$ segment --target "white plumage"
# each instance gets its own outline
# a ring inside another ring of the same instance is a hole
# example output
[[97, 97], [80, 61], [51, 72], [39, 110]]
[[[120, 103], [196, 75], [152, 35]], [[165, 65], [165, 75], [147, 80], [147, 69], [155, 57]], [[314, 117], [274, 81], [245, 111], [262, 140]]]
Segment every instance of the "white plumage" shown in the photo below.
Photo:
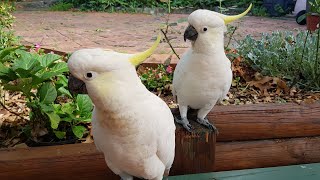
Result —
[[174, 72], [173, 83], [173, 88], [172, 92], [178, 103], [181, 117], [181, 119], [176, 119], [177, 122], [183, 125], [186, 130], [191, 131], [192, 128], [187, 117], [188, 106], [193, 109], [198, 109], [197, 122], [209, 128], [216, 130], [215, 126], [210, 123], [206, 117], [216, 103], [224, 99], [229, 91], [232, 81], [232, 75], [231, 64], [224, 51], [224, 33], [226, 29], [225, 23], [230, 22], [245, 15], [250, 10], [251, 4], [246, 12], [236, 16], [226, 16], [212, 11], [199, 9], [189, 15], [188, 20], [189, 25], [184, 34], [184, 38], [190, 40], [193, 46], [186, 52], [178, 63]]
[[85, 82], [87, 89], [89, 95], [95, 105], [92, 120], [92, 130], [95, 143], [98, 149], [104, 153], [105, 159], [108, 166], [114, 173], [120, 175], [123, 180], [130, 180], [134, 176], [146, 179], [154, 179], [158, 180], [162, 179], [164, 172], [168, 173], [172, 165], [174, 159], [175, 143], [175, 129], [174, 120], [171, 112], [165, 102], [155, 95], [147, 90], [137, 75], [134, 67], [128, 60], [134, 56], [130, 54], [124, 54], [111, 51], [104, 51], [100, 49], [83, 49], [73, 53], [68, 62], [69, 69], [73, 76]]

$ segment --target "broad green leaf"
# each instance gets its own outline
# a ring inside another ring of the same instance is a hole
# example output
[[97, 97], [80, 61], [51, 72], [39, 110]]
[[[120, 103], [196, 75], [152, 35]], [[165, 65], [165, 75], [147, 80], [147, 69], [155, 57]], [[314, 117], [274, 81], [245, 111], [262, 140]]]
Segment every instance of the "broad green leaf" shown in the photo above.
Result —
[[63, 105], [62, 103], [61, 110], [61, 111], [68, 114], [72, 114], [75, 109], [75, 106], [71, 103], [64, 103]]
[[73, 120], [80, 122], [88, 122], [88, 123], [92, 121], [91, 117], [91, 113], [88, 113], [88, 117], [84, 117], [76, 118]]
[[59, 115], [56, 114], [52, 112], [50, 113], [46, 113], [48, 116], [51, 124], [51, 128], [53, 129], [57, 129], [61, 120], [59, 116]]
[[42, 79], [49, 79], [54, 76], [60, 75], [65, 72], [68, 72], [68, 67], [66, 63], [65, 62], [61, 62], [56, 64], [51, 68], [50, 67], [50, 71], [43, 73], [41, 76]]
[[73, 132], [76, 137], [80, 139], [81, 137], [82, 139], [84, 132], [85, 134], [86, 128], [84, 126], [73, 126], [72, 129]]
[[20, 78], [16, 80], [16, 85], [6, 84], [4, 84], [4, 89], [12, 91], [20, 91], [24, 93], [24, 95], [29, 96], [33, 93], [30, 92], [32, 88], [31, 80], [33, 79], [29, 78]]
[[42, 111], [46, 113], [54, 112], [55, 110], [53, 105], [51, 104], [48, 105], [48, 104], [39, 103], [40, 106]]
[[59, 104], [52, 104], [53, 108], [54, 108], [54, 112], [57, 114], [63, 114], [63, 112], [61, 110], [61, 105]]
[[81, 116], [84, 116], [91, 112], [93, 108], [93, 105], [91, 100], [89, 96], [85, 94], [78, 94], [76, 99], [77, 107], [78, 110]]
[[63, 121], [71, 123], [75, 118], [72, 118], [70, 114], [68, 115], [71, 117], [66, 117], [61, 119], [61, 121]]
[[72, 98], [72, 96], [70, 92], [70, 91], [63, 87], [60, 87], [58, 90], [58, 92], [64, 95], [66, 95], [71, 98]]
[[16, 51], [15, 50], [20, 48], [20, 46], [16, 47], [12, 47], [4, 49], [0, 51], [0, 62], [4, 62], [6, 60], [4, 58], [12, 52]]
[[31, 53], [26, 53], [28, 52], [20, 54], [20, 57], [18, 59], [17, 58], [13, 64], [13, 70], [21, 69], [25, 70], [29, 70], [31, 69], [38, 64], [39, 64], [38, 60], [35, 58], [34, 57]]
[[41, 66], [43, 67], [47, 67], [49, 66], [56, 61], [62, 58], [61, 57], [61, 56], [54, 54], [46, 54], [42, 56], [41, 56], [39, 61], [40, 61]]
[[5, 75], [9, 73], [10, 69], [10, 68], [1, 63], [0, 64], [0, 75]]
[[37, 86], [46, 80], [44, 79], [40, 79], [42, 78], [36, 75], [33, 74], [31, 75], [32, 79], [32, 85], [36, 88], [35, 86]]
[[54, 84], [59, 84], [63, 87], [67, 87], [68, 85], [68, 80], [66, 76], [64, 75], [59, 75], [58, 78], [57, 82]]
[[31, 76], [32, 75], [31, 70], [26, 70], [19, 68], [14, 70], [17, 74], [19, 77], [23, 78], [27, 78]]
[[54, 131], [55, 134], [57, 138], [62, 139], [64, 139], [66, 135], [66, 132], [60, 131]]
[[56, 63], [51, 69], [50, 67], [50, 71], [58, 73], [62, 73], [70, 71], [69, 70], [66, 62], [58, 62], [60, 63]]
[[57, 96], [57, 92], [55, 88], [52, 84], [52, 83], [47, 82], [49, 83], [44, 83], [40, 88], [38, 92], [38, 96], [40, 97], [40, 102], [45, 103], [43, 104], [48, 104], [53, 103]]
[[2, 81], [2, 83], [6, 83], [8, 82], [16, 79], [19, 78], [13, 70], [12, 72], [12, 69], [8, 67], [1, 63], [0, 64], [0, 78]]

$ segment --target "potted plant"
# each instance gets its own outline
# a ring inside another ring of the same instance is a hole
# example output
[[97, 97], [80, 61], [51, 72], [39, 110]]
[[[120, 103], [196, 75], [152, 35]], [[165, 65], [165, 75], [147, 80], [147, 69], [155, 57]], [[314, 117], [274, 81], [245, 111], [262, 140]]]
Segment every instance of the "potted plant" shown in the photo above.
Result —
[[314, 0], [309, 2], [309, 8], [310, 8], [308, 13], [307, 14], [307, 29], [311, 31], [315, 31], [318, 27], [317, 27], [320, 21], [320, 0]]

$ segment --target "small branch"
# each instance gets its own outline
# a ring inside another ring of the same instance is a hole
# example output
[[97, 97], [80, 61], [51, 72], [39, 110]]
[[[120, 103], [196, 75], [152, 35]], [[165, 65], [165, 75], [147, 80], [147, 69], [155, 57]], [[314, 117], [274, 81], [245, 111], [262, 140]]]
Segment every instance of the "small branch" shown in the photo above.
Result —
[[297, 76], [295, 76], [291, 85], [290, 84], [290, 88], [291, 88], [297, 84], [299, 79], [300, 79], [300, 75], [299, 75], [302, 70], [302, 64], [304, 56], [304, 54], [306, 47], [306, 43], [308, 38], [310, 34], [310, 32], [308, 29], [307, 34], [305, 38], [303, 48], [301, 57], [298, 62], [298, 69], [296, 69], [297, 73], [296, 71]]
[[179, 60], [180, 58], [178, 54], [177, 54], [169, 40], [165, 32], [161, 29], [161, 31], [163, 34], [166, 40], [173, 52], [176, 56]]
[[235, 32], [238, 28], [237, 26], [234, 26], [234, 28], [229, 37], [229, 40], [226, 46], [224, 47], [227, 48], [228, 48], [230, 44], [232, 39]]
[[25, 118], [26, 117], [20, 116], [22, 115], [17, 113], [13, 111], [12, 111], [6, 107], [4, 103], [0, 101], [0, 105], [6, 110], [11, 113], [25, 120], [29, 120]]
[[316, 59], [314, 64], [315, 66], [315, 76], [319, 75], [318, 74], [319, 62], [318, 61], [319, 57], [319, 53], [320, 39], [320, 29], [318, 29], [317, 41], [318, 39], [316, 46], [317, 50], [316, 48]]

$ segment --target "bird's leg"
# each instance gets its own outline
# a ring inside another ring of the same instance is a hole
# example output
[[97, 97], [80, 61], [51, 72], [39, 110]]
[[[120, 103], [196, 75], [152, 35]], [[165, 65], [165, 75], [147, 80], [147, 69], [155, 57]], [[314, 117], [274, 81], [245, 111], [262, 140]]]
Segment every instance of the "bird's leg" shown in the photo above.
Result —
[[133, 180], [133, 176], [129, 175], [125, 173], [120, 173], [119, 175], [121, 178], [121, 180]]
[[163, 178], [164, 180], [168, 180], [168, 178], [170, 171], [170, 167], [168, 170], [167, 168], [164, 172]]
[[191, 132], [192, 127], [189, 122], [187, 118], [187, 116], [188, 106], [180, 105], [179, 104], [179, 108], [181, 119], [179, 119], [176, 117], [175, 116], [175, 121], [183, 126], [187, 131]]
[[197, 116], [197, 122], [202, 125], [207, 127], [208, 128], [214, 130], [217, 135], [219, 133], [217, 128], [212, 124], [209, 122], [207, 117], [206, 117], [209, 112], [210, 112], [214, 105], [209, 104], [204, 107], [200, 109], [199, 110]]
[[162, 180], [163, 178], [162, 174], [161, 176], [159, 176], [155, 178], [151, 179], [154, 180]]

